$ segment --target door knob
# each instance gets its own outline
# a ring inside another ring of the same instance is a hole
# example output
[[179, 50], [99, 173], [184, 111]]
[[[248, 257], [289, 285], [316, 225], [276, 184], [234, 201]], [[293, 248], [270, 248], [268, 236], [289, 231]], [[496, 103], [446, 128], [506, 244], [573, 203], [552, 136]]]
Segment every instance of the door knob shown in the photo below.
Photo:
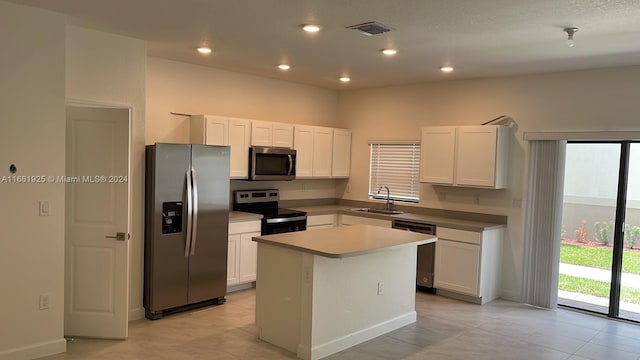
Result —
[[105, 236], [105, 238], [112, 238], [117, 240], [118, 241], [126, 241], [128, 236], [126, 235], [129, 235], [123, 232], [117, 232], [115, 236]]

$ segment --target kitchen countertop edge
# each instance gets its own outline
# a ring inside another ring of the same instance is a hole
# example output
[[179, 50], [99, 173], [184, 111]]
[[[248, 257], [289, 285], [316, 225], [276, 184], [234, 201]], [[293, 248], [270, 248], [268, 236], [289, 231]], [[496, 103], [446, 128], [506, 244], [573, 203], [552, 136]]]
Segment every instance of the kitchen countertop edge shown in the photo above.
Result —
[[507, 226], [506, 224], [500, 224], [467, 220], [451, 218], [406, 212], [401, 214], [392, 215], [371, 213], [368, 213], [352, 210], [357, 207], [341, 205], [318, 205], [320, 206], [291, 207], [292, 210], [306, 211], [308, 216], [330, 214], [342, 214], [387, 220], [392, 220], [396, 219], [413, 221], [431, 224], [442, 227], [477, 232], [488, 230], [503, 228]]
[[249, 221], [262, 220], [263, 216], [263, 215], [259, 214], [243, 212], [239, 211], [230, 211], [229, 214], [229, 222], [238, 222]]

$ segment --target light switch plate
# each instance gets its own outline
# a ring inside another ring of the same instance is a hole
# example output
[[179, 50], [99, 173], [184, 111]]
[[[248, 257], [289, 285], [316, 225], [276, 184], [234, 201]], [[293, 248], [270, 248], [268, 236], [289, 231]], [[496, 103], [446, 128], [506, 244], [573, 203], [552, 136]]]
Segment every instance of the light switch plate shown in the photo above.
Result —
[[39, 216], [50, 216], [50, 204], [48, 200], [43, 200], [39, 201]]

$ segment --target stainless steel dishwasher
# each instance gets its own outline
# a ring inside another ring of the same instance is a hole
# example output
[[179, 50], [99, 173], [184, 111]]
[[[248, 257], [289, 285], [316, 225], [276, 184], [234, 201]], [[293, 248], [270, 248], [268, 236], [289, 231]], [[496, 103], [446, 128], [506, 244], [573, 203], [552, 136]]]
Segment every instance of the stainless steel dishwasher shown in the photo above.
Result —
[[[429, 244], [419, 245], [417, 251], [417, 260], [416, 285], [420, 288], [432, 293], [435, 293], [434, 282], [434, 270], [435, 248], [435, 243], [431, 243]], [[432, 235], [436, 235], [436, 225], [397, 219], [392, 222], [392, 228], [403, 230], [428, 234]]]

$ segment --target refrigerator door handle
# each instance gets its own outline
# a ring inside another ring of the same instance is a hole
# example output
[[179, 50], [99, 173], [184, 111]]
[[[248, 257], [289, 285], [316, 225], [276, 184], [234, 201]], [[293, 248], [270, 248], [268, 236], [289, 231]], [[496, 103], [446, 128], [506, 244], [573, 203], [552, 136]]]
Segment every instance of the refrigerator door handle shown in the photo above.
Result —
[[195, 255], [195, 250], [197, 237], [198, 207], [198, 189], [197, 185], [196, 172], [193, 166], [191, 170], [192, 176], [191, 174], [193, 186], [193, 203], [192, 207], [193, 211], [192, 229], [190, 249], [190, 254], [191, 256]]
[[193, 222], [192, 213], [192, 200], [193, 202], [192, 193], [192, 185], [191, 172], [189, 169], [186, 173], [186, 189], [187, 195], [186, 193], [187, 213], [187, 223], [185, 243], [185, 249], [184, 256], [187, 257], [189, 256], [190, 246], [192, 234], [192, 220]]

